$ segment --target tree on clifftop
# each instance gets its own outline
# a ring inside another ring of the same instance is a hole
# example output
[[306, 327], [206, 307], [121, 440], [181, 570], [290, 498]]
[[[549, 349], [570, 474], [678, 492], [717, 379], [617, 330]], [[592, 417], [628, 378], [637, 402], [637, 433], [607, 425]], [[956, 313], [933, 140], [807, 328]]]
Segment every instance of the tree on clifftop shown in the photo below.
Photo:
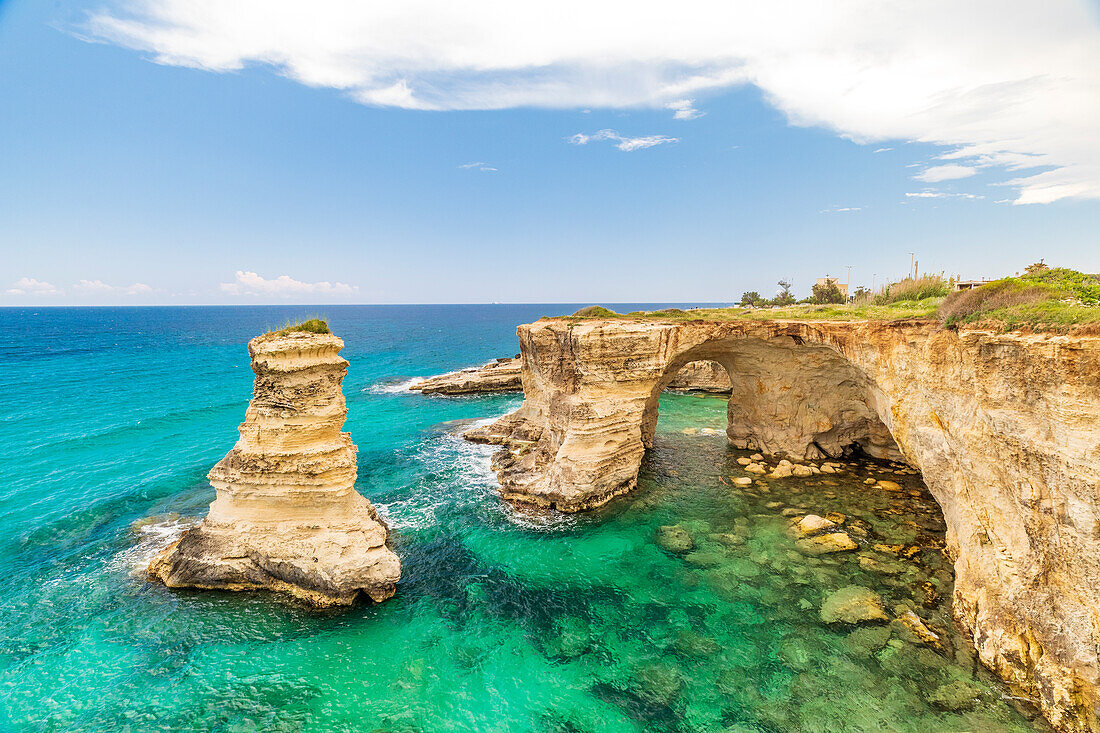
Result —
[[770, 303], [774, 305], [789, 305], [797, 302], [791, 292], [791, 283], [788, 281], [781, 280], [777, 283], [781, 288], [777, 295]]
[[759, 307], [766, 304], [766, 300], [756, 291], [747, 291], [742, 294], [740, 302], [740, 305], [745, 306]]
[[815, 284], [812, 288], [812, 293], [811, 302], [815, 304], [841, 304], [845, 302], [845, 298], [836, 283], [829, 281], [824, 284]]

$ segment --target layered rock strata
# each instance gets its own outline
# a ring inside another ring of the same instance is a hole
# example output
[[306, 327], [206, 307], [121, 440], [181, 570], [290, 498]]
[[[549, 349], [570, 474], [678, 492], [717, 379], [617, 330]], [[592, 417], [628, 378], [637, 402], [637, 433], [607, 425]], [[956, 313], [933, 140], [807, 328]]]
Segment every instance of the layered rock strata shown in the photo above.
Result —
[[378, 603], [392, 596], [400, 574], [400, 560], [388, 545], [388, 529], [371, 504], [353, 489], [357, 473], [356, 446], [342, 429], [347, 411], [341, 385], [349, 364], [337, 354], [344, 343], [332, 334], [293, 333], [260, 335], [248, 344], [255, 376], [254, 391], [237, 444], [207, 475], [217, 493], [206, 518], [151, 562], [148, 575], [170, 587], [237, 590], [267, 589], [286, 592], [318, 607], [350, 604], [362, 595]]
[[1056, 729], [1078, 733], [1100, 731], [1096, 718], [1100, 616], [1100, 338], [943, 330], [934, 322], [668, 322], [615, 320], [546, 320], [519, 327], [525, 400], [518, 411], [470, 434], [471, 439], [503, 445], [493, 459], [505, 500], [576, 512], [598, 506], [634, 487], [642, 457], [654, 434], [658, 395], [683, 365], [698, 360], [716, 361], [732, 376], [727, 437], [734, 446], [803, 459], [837, 456], [854, 447], [919, 468], [947, 523], [948, 550], [955, 564], [954, 614], [973, 639], [982, 662], [1036, 702]]
[[[517, 392], [522, 390], [521, 371], [522, 358], [518, 356], [513, 358], [501, 358], [480, 367], [470, 368], [428, 378], [409, 387], [410, 391], [418, 391], [424, 394], [439, 394], [448, 396], [503, 392]], [[714, 362], [700, 361], [685, 365], [667, 385], [667, 389], [729, 394], [731, 387], [729, 376], [721, 365]]]
[[408, 389], [426, 394], [459, 395], [518, 391], [522, 390], [521, 377], [521, 360], [519, 356], [512, 358], [501, 358], [480, 367], [466, 369], [432, 377], [411, 385]]

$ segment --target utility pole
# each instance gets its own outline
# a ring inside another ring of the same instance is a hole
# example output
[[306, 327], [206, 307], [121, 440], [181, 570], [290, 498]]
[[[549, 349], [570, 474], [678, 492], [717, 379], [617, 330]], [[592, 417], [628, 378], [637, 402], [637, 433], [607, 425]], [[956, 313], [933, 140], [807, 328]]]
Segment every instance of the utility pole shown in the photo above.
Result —
[[873, 273], [872, 279], [872, 283], [871, 294], [873, 296], [875, 292], [875, 279], [878, 275]]
[[913, 276], [913, 272], [915, 260], [914, 257], [914, 252], [908, 252], [911, 256], [910, 277], [911, 279]]
[[850, 273], [853, 266], [845, 266], [847, 270], [846, 295], [849, 300], [851, 298], [850, 279]]

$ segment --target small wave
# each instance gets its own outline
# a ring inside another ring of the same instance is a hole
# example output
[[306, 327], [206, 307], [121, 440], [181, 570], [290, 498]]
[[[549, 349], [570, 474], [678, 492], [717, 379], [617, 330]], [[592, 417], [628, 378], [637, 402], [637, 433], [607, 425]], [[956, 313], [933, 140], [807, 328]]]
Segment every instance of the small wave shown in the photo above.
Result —
[[406, 394], [410, 392], [411, 387], [426, 381], [427, 377], [415, 377], [396, 381], [391, 379], [380, 382], [366, 388], [362, 391], [372, 394]]
[[131, 535], [135, 540], [134, 544], [114, 556], [109, 564], [109, 569], [126, 571], [134, 575], [141, 575], [154, 557], [178, 539], [185, 531], [198, 525], [201, 521], [201, 517], [185, 516], [173, 513], [148, 517], [135, 521], [131, 526]]

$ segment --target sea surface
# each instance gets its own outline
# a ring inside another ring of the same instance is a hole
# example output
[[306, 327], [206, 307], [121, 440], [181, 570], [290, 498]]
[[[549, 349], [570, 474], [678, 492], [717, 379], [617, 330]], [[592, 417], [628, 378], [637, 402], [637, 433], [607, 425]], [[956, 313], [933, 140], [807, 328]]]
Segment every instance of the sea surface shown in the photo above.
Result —
[[[683, 394], [664, 394], [655, 447], [646, 456], [638, 491], [586, 516], [525, 515], [500, 503], [488, 465], [491, 448], [461, 441], [461, 428], [518, 407], [519, 395], [446, 398], [409, 393], [410, 380], [517, 353], [516, 324], [576, 310], [575, 305], [0, 309], [0, 685], [0, 731], [556, 732], [711, 731], [770, 733], [860, 731], [1024, 731], [1045, 729], [980, 667], [950, 622], [951, 568], [942, 555], [943, 519], [918, 477], [884, 464], [852, 462], [844, 474], [731, 485], [743, 473], [724, 437], [724, 399]], [[215, 495], [204, 475], [232, 446], [251, 391], [247, 339], [289, 320], [322, 315], [346, 342], [348, 429], [359, 448], [359, 488], [389, 521], [404, 573], [395, 598], [380, 605], [319, 613], [274, 595], [171, 591], [142, 579], [143, 563], [203, 514]], [[912, 609], [942, 637], [937, 649], [916, 643], [899, 625], [825, 625], [819, 611], [831, 592], [852, 585], [875, 590], [891, 615]], [[798, 550], [787, 514], [839, 512], [860, 534], [857, 552], [815, 557]], [[867, 477], [897, 481], [902, 492], [869, 490]]]

